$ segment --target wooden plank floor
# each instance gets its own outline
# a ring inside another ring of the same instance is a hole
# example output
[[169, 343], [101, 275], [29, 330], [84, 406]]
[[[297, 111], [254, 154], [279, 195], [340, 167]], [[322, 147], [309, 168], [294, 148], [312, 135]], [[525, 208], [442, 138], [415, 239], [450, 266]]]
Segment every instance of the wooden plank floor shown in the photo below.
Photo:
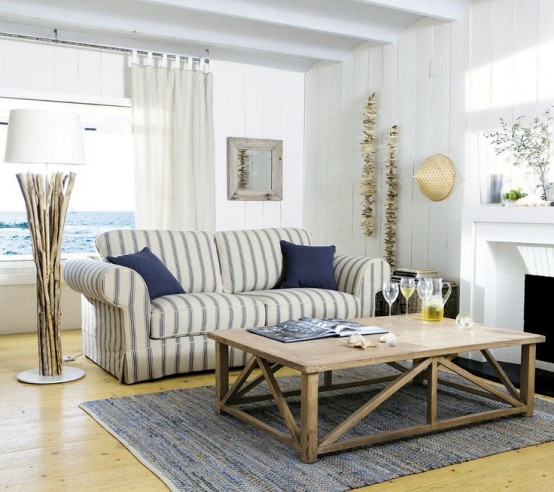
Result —
[[[20, 372], [37, 366], [36, 335], [0, 335], [0, 489], [15, 491], [45, 491], [65, 489], [94, 490], [131, 490], [148, 491], [167, 490], [164, 484], [133, 457], [124, 447], [78, 407], [79, 402], [95, 399], [154, 392], [178, 388], [199, 386], [214, 383], [213, 373], [180, 376], [152, 382], [124, 386], [81, 355], [72, 365], [83, 368], [86, 372], [85, 378], [75, 382], [53, 385], [29, 385], [17, 382], [16, 376]], [[523, 449], [436, 470], [361, 489], [374, 492], [409, 491], [445, 491], [548, 490], [554, 480], [554, 442]], [[80, 354], [80, 331], [63, 332], [64, 354]]]

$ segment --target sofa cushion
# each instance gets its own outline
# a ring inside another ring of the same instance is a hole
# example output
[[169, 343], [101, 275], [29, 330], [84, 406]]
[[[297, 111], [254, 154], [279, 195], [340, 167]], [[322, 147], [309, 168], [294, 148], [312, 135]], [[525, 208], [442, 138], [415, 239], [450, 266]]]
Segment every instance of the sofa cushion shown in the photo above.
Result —
[[297, 319], [303, 316], [318, 318], [336, 317], [347, 319], [355, 318], [359, 316], [360, 303], [357, 297], [346, 293], [330, 290], [306, 288], [293, 288], [289, 289], [279, 289], [256, 291], [238, 294], [241, 297], [246, 297], [260, 301], [265, 306], [266, 312], [265, 325], [271, 326], [290, 319]]
[[114, 264], [131, 268], [141, 275], [145, 282], [151, 299], [154, 299], [162, 296], [174, 294], [181, 294], [185, 293], [182, 287], [177, 280], [158, 258], [149, 249], [145, 247], [141, 251], [130, 254], [118, 256], [107, 256], [107, 260]]
[[200, 231], [170, 231], [158, 230], [154, 231], [136, 230], [113, 230], [96, 236], [96, 247], [104, 260], [108, 255], [115, 256], [132, 253], [148, 247], [153, 254], [157, 256], [175, 277], [187, 293], [204, 292], [222, 292], [222, 281], [214, 238], [212, 233]]
[[290, 288], [307, 287], [337, 290], [337, 283], [333, 274], [333, 261], [336, 250], [335, 246], [311, 246], [297, 245], [281, 239], [280, 244], [283, 256], [283, 278], [280, 288]]
[[221, 269], [224, 292], [237, 293], [256, 290], [271, 289], [277, 286], [281, 280], [283, 264], [283, 258], [279, 243], [282, 239], [296, 244], [305, 245], [310, 245], [310, 237], [306, 231], [294, 228], [267, 228], [269, 229], [234, 231], [220, 231], [214, 233]]
[[237, 295], [220, 293], [196, 293], [161, 297], [152, 301], [151, 306], [151, 316], [150, 337], [156, 339], [163, 339], [182, 336], [194, 336], [209, 331], [234, 328], [242, 328], [263, 325], [265, 317], [263, 304], [255, 298], [242, 297]]

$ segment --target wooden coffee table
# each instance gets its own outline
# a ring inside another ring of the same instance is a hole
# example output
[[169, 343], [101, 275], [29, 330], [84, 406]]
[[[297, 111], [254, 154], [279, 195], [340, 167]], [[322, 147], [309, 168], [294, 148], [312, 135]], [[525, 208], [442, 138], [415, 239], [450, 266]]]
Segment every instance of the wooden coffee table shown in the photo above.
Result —
[[[377, 347], [364, 349], [346, 347], [345, 339], [336, 338], [290, 343], [282, 343], [239, 329], [210, 332], [207, 336], [216, 341], [216, 413], [226, 412], [259, 429], [299, 451], [301, 461], [312, 464], [322, 454], [399, 438], [417, 435], [516, 414], [532, 417], [534, 410], [534, 380], [536, 344], [545, 341], [544, 336], [475, 324], [471, 329], [458, 330], [453, 319], [435, 323], [421, 321], [415, 317], [394, 316], [392, 320], [397, 327], [392, 331], [399, 337], [397, 345], [392, 347], [379, 342]], [[424, 424], [353, 438], [340, 439], [349, 430], [404, 386], [412, 381], [427, 382], [427, 418]], [[383, 389], [318, 441], [318, 392], [388, 382]], [[508, 407], [442, 420], [437, 419], [438, 384], [454, 387], [470, 393], [507, 403]], [[458, 353], [479, 350], [494, 370], [507, 391], [468, 372], [452, 362]], [[333, 385], [332, 370], [387, 364], [399, 371], [397, 375]], [[515, 388], [492, 355], [489, 349], [521, 345], [521, 381], [519, 391]], [[288, 430], [287, 434], [258, 419], [239, 408], [242, 403], [274, 399]], [[229, 346], [248, 352], [252, 356], [235, 381], [230, 386], [228, 362]], [[300, 390], [282, 392], [274, 373], [284, 366], [300, 371]], [[470, 386], [441, 379], [438, 369], [440, 365], [478, 386]], [[295, 420], [285, 398], [299, 394], [301, 398], [301, 410], [300, 423]], [[248, 396], [249, 391], [265, 380], [272, 394]], [[362, 319], [369, 324], [380, 325], [387, 323], [388, 317]], [[255, 368], [260, 368], [261, 374], [248, 380]], [[400, 364], [401, 361], [413, 361], [410, 367]], [[324, 373], [323, 382], [319, 384], [319, 373]], [[378, 341], [379, 335], [366, 337]]]

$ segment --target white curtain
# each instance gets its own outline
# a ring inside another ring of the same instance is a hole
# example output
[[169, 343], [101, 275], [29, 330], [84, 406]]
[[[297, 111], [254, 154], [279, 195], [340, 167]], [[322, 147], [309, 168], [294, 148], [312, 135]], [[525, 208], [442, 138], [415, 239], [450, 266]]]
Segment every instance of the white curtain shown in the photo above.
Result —
[[212, 74], [200, 70], [176, 68], [157, 67], [132, 63], [133, 132], [135, 136], [136, 162], [136, 229], [196, 230], [213, 230], [215, 226], [214, 173], [214, 146], [212, 96]]

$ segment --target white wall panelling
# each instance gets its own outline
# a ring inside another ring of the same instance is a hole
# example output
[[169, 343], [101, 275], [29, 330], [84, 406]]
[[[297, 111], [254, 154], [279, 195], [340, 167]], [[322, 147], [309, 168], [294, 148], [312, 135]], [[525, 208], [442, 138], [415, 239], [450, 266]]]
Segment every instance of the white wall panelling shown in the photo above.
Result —
[[127, 56], [117, 52], [101, 52], [94, 50], [33, 42], [4, 38], [0, 38], [0, 96], [8, 89], [35, 91], [37, 95], [44, 93], [103, 96], [122, 98], [129, 97], [129, 76], [126, 69], [128, 65]]
[[[36, 295], [36, 287], [33, 273], [25, 275], [19, 275], [14, 278], [6, 275], [0, 275], [0, 334], [35, 332], [37, 324]], [[62, 314], [62, 329], [74, 329], [80, 327], [81, 320], [80, 295], [63, 284], [61, 308]], [[19, 279], [24, 276], [23, 282]]]
[[[359, 197], [361, 122], [361, 107], [370, 90], [377, 90], [379, 98], [378, 136], [394, 121], [399, 125], [399, 170], [398, 265], [437, 268], [444, 278], [460, 279], [461, 206], [477, 206], [480, 202], [480, 174], [490, 162], [479, 152], [478, 134], [499, 128], [499, 116], [511, 123], [520, 114], [532, 119], [554, 103], [554, 3], [550, 0], [473, 0], [468, 12], [455, 22], [447, 23], [425, 19], [414, 24], [401, 33], [396, 44], [383, 46], [367, 43], [358, 47], [340, 66], [340, 92], [326, 93], [337, 84], [329, 79], [336, 74], [323, 64], [314, 65], [306, 75], [306, 121], [312, 121], [319, 126], [306, 125], [306, 184], [317, 178], [311, 173], [326, 174], [330, 164], [324, 153], [313, 153], [328, 139], [335, 139], [341, 149], [341, 173], [352, 178], [351, 184], [344, 179], [323, 186], [317, 193], [328, 198], [326, 203], [316, 203], [316, 193], [305, 189], [305, 224], [321, 242], [335, 243], [343, 252], [380, 257], [383, 253], [382, 217], [384, 204], [382, 151], [378, 148], [380, 181], [377, 202], [380, 225], [376, 238], [364, 239], [361, 235]], [[431, 202], [422, 196], [411, 178], [426, 158], [435, 153], [442, 153], [452, 158], [457, 174], [453, 193], [443, 202]], [[331, 131], [330, 106], [336, 107], [340, 100], [340, 131]], [[441, 75], [430, 77], [430, 62], [441, 61]], [[338, 235], [329, 210], [340, 210]], [[316, 225], [312, 218], [316, 213], [327, 218]], [[382, 63], [369, 63], [379, 50]], [[345, 200], [352, 206], [352, 214], [347, 216]], [[385, 144], [384, 133], [378, 144]]]
[[464, 191], [468, 186], [468, 178], [470, 174], [468, 168], [469, 159], [468, 155], [470, 114], [467, 109], [468, 86], [467, 81], [468, 68], [470, 63], [470, 49], [468, 40], [470, 29], [470, 17], [468, 13], [457, 22], [450, 24], [450, 91], [452, 95], [450, 101], [450, 128], [449, 155], [454, 163], [457, 172], [456, 181], [452, 194], [447, 200], [449, 208], [448, 222], [444, 225], [447, 230], [447, 248], [448, 248], [446, 277], [450, 279], [458, 279], [462, 281], [459, 274], [460, 270], [461, 246], [461, 216], [460, 209], [465, 200]]
[[[302, 226], [303, 189], [304, 101], [304, 74], [226, 62], [214, 62], [214, 109], [216, 172], [216, 228], [220, 230], [288, 226]], [[250, 201], [227, 201], [227, 140], [228, 136], [237, 137], [278, 139], [283, 140], [283, 200], [262, 202]]]
[[478, 204], [478, 171], [485, 169], [489, 163], [484, 155], [479, 155], [477, 139], [479, 133], [499, 127], [499, 117], [503, 117], [510, 125], [517, 116], [525, 115], [528, 122], [554, 103], [554, 71], [551, 61], [554, 54], [554, 3], [549, 0], [531, 0], [524, 2], [513, 0], [489, 0], [482, 2], [473, 2], [471, 8], [471, 65], [468, 77], [470, 95], [468, 109], [471, 117], [469, 159], [471, 172], [465, 194], [465, 204], [473, 206]]
[[[360, 46], [340, 65], [318, 64], [306, 74], [306, 136], [305, 159], [306, 164], [305, 225], [319, 242], [336, 244], [339, 252], [376, 256], [384, 255], [384, 200], [386, 185], [383, 178], [387, 134], [393, 123], [399, 126], [398, 266], [436, 267], [443, 275], [456, 278], [459, 270], [459, 247], [449, 247], [459, 243], [460, 229], [447, 227], [462, 204], [459, 191], [443, 202], [431, 202], [418, 191], [412, 177], [426, 158], [435, 153], [452, 154], [454, 141], [460, 164], [454, 163], [463, 177], [464, 148], [451, 134], [451, 24], [422, 20], [400, 34], [398, 43], [384, 46], [368, 43]], [[376, 162], [377, 192], [375, 212], [376, 237], [366, 238], [362, 235], [359, 187], [362, 165], [361, 149], [363, 104], [372, 90], [377, 90], [378, 111], [376, 133]], [[441, 62], [442, 76], [429, 78], [429, 61], [438, 58]], [[332, 157], [338, 148], [339, 160]], [[318, 184], [316, 192], [312, 184], [314, 180]], [[334, 177], [326, 180], [322, 176]]]

